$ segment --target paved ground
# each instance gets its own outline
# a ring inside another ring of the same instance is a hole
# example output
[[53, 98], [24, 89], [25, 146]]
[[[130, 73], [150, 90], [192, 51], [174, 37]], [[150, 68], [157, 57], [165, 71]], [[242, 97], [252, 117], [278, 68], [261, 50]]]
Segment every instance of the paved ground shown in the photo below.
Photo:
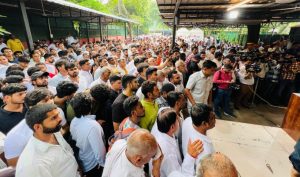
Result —
[[237, 118], [233, 118], [223, 115], [222, 118], [224, 120], [228, 120], [246, 123], [257, 124], [259, 125], [280, 127], [282, 123], [285, 113], [286, 109], [270, 107], [270, 106], [263, 104], [258, 104], [260, 105], [256, 105], [249, 109], [247, 108], [242, 108], [241, 106], [240, 110], [234, 110], [234, 114], [238, 117]]

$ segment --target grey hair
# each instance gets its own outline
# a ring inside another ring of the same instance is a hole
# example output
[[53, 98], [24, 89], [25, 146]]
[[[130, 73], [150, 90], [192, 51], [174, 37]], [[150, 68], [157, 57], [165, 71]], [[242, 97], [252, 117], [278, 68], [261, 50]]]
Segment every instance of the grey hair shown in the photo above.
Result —
[[229, 158], [223, 154], [217, 152], [209, 155], [202, 159], [197, 166], [196, 173], [196, 177], [205, 177], [204, 174], [209, 173], [209, 174], [213, 173], [213, 174], [218, 176], [219, 177], [238, 177], [238, 173], [235, 166]]
[[175, 62], [175, 67], [177, 68], [182, 64], [186, 65], [184, 64], [186, 63], [182, 60], [179, 60]]
[[132, 134], [128, 137], [127, 144], [127, 149], [128, 155], [132, 157], [138, 155], [143, 156], [143, 157], [148, 155], [148, 153], [152, 152], [155, 150], [157, 150], [158, 146], [154, 136], [147, 130], [145, 129], [138, 129], [131, 133]]
[[109, 71], [111, 70], [107, 67], [102, 67], [100, 70], [99, 75], [102, 76], [103, 74], [104, 73], [108, 71]]

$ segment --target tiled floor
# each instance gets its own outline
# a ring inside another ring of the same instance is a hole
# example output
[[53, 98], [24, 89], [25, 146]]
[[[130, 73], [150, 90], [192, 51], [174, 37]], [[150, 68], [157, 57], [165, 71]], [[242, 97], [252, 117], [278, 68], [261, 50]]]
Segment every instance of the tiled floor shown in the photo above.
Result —
[[295, 142], [292, 138], [290, 138], [281, 128], [235, 122], [231, 121], [217, 120], [216, 127], [208, 132], [208, 135], [212, 140], [216, 151], [221, 152], [228, 156], [234, 163], [241, 177], [286, 177], [290, 176], [290, 171], [292, 167], [291, 163], [289, 161], [288, 157], [293, 150]]
[[222, 118], [224, 120], [236, 121], [237, 122], [250, 123], [260, 125], [280, 127], [282, 123], [286, 109], [270, 107], [270, 106], [263, 104], [258, 104], [260, 105], [256, 105], [249, 109], [247, 108], [242, 108], [239, 110], [234, 110], [234, 112], [237, 117], [238, 118], [231, 118], [223, 115]]

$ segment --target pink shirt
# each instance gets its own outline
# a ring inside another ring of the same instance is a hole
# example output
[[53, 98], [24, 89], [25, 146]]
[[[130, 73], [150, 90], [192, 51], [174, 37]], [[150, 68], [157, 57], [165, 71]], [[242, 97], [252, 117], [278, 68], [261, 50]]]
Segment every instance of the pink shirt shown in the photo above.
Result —
[[215, 82], [218, 86], [218, 88], [223, 89], [228, 89], [230, 84], [231, 83], [227, 83], [227, 82], [232, 80], [232, 72], [226, 72], [222, 69], [218, 71], [214, 74], [213, 81], [214, 84]]

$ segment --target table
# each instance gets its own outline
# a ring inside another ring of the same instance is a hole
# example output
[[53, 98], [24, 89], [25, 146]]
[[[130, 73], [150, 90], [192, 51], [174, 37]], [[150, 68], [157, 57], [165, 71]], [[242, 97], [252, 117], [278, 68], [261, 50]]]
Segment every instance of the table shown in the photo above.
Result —
[[[208, 135], [212, 140], [216, 151], [223, 153], [231, 159], [235, 165], [241, 177], [289, 177], [292, 166], [288, 158], [288, 157], [294, 149], [295, 141], [283, 130], [281, 128], [264, 126], [237, 122], [221, 120], [217, 120], [215, 128], [208, 131]], [[268, 163], [271, 169], [271, 171], [267, 166]]]

